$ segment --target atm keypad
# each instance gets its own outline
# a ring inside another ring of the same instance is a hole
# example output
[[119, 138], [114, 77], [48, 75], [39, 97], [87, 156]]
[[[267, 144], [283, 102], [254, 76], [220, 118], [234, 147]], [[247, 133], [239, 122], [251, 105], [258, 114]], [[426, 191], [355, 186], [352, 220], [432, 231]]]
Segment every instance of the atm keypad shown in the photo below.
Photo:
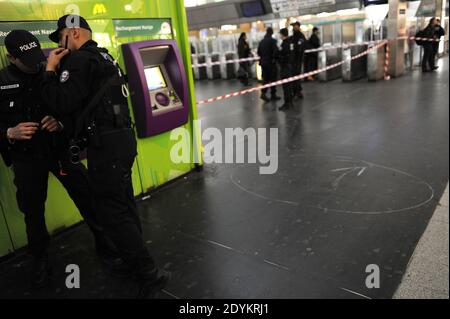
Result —
[[169, 110], [180, 107], [183, 105], [180, 100], [176, 93], [173, 89], [166, 89], [162, 90], [150, 92], [152, 103], [152, 110], [156, 112], [161, 111]]

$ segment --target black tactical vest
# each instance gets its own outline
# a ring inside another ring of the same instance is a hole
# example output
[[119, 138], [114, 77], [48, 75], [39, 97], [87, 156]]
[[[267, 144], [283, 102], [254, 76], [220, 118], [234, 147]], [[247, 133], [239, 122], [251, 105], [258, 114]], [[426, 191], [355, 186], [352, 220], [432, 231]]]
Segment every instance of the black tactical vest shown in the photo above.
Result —
[[[31, 75], [24, 74], [13, 65], [11, 65], [0, 71], [0, 124], [2, 131], [15, 126], [23, 122], [33, 122], [40, 123], [42, 119], [50, 113], [40, 96], [40, 82], [42, 73]], [[30, 141], [17, 141], [11, 145], [7, 145], [8, 149], [12, 152], [13, 158], [20, 160], [26, 160], [49, 157], [56, 142], [48, 132], [39, 130]], [[5, 151], [5, 141], [2, 141], [3, 147]]]
[[[88, 114], [86, 114], [86, 118], [82, 119], [84, 130], [94, 124], [99, 135], [117, 130], [131, 128], [131, 119], [128, 105], [128, 101], [123, 88], [126, 84], [125, 78], [122, 71], [119, 66], [115, 64], [113, 59], [105, 49], [94, 46], [87, 46], [80, 49], [89, 52], [90, 61], [93, 65], [92, 72], [93, 80], [91, 81], [93, 89], [87, 101]], [[93, 101], [97, 101], [96, 105], [92, 105]]]

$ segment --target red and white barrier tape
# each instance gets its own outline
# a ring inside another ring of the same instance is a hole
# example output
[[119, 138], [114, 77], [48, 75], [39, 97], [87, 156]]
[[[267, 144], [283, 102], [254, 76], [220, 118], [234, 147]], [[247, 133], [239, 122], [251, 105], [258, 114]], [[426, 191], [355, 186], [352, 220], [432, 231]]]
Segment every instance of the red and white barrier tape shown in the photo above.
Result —
[[390, 80], [389, 70], [390, 58], [390, 49], [389, 42], [386, 42], [385, 47], [385, 56], [384, 73], [384, 79], [386, 80]]
[[[365, 45], [372, 45], [381, 43], [386, 40], [378, 40], [376, 41], [368, 41], [356, 43], [351, 43], [339, 45], [321, 47], [316, 49], [311, 49], [305, 50], [305, 53], [309, 53], [326, 51], [340, 48], [345, 49], [356, 46]], [[204, 67], [220, 65], [225, 64], [232, 64], [245, 62], [258, 61], [260, 60], [260, 57], [256, 56], [255, 57], [240, 59], [230, 60], [224, 61], [210, 62], [192, 65], [193, 68], [197, 68]], [[399, 37], [398, 40], [414, 40], [434, 42], [439, 42], [441, 39], [420, 38], [412, 37]]]
[[405, 36], [407, 37], [400, 37], [397, 39], [402, 40], [411, 40], [416, 41], [414, 40], [422, 41], [435, 42], [439, 42], [442, 40], [440, 39], [429, 38], [417, 37], [409, 37]]
[[[300, 74], [295, 76], [274, 82], [264, 85], [247, 89], [241, 91], [235, 92], [220, 96], [199, 101], [196, 103], [199, 105], [207, 104], [222, 100], [244, 95], [250, 93], [262, 90], [268, 88], [300, 80], [319, 73], [324, 72], [337, 67], [345, 63], [347, 61], [342, 59], [342, 61], [335, 63], [324, 68], [309, 72]], [[363, 52], [351, 57], [351, 60], [356, 60], [385, 45], [388, 41], [382, 41], [382, 42], [374, 46]]]
[[346, 49], [352, 47], [363, 45], [371, 45], [378, 44], [384, 41], [385, 40], [379, 40], [375, 41], [369, 41], [354, 43], [348, 43], [339, 45], [331, 46], [326, 46], [315, 49], [311, 49], [305, 50], [305, 53], [319, 52], [324, 51], [342, 48], [342, 49]]
[[[337, 45], [333, 46], [326, 46], [315, 49], [309, 49], [304, 51], [305, 53], [309, 53], [325, 51], [342, 48], [344, 49], [356, 46], [363, 45], [370, 45], [377, 44], [383, 41], [384, 40], [379, 40], [377, 41], [369, 41], [357, 43], [353, 43]], [[195, 64], [191, 66], [194, 68], [213, 66], [225, 64], [230, 64], [246, 62], [255, 61], [261, 60], [259, 56], [255, 56], [255, 57], [240, 59], [222, 61], [202, 63], [200, 64]], [[193, 55], [194, 58], [197, 55]]]

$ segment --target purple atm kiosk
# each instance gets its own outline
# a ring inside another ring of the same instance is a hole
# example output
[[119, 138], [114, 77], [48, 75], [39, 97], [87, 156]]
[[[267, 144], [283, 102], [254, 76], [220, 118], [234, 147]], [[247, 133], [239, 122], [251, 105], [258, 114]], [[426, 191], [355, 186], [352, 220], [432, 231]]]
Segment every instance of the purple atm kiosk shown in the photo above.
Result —
[[128, 77], [131, 99], [134, 111], [137, 133], [139, 138], [145, 138], [169, 131], [188, 122], [189, 108], [188, 85], [182, 57], [175, 41], [171, 40], [154, 40], [131, 43], [122, 45], [125, 66]]

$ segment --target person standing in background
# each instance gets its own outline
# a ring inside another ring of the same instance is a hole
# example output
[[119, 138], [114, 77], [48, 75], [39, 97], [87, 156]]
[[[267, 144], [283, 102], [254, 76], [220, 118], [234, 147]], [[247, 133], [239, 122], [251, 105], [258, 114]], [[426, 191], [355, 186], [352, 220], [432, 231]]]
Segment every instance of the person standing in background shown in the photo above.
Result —
[[[303, 60], [305, 48], [307, 42], [306, 38], [300, 29], [301, 25], [298, 21], [291, 24], [293, 27], [293, 34], [291, 37], [291, 44], [293, 47], [294, 53], [293, 70], [292, 68], [293, 75], [300, 75], [302, 72]], [[304, 97], [302, 92], [303, 90], [301, 80], [293, 82], [293, 85], [294, 96], [299, 99], [303, 99]]]
[[[277, 41], [273, 37], [274, 30], [269, 27], [266, 34], [264, 38], [260, 43], [258, 49], [258, 54], [260, 58], [260, 63], [262, 70], [263, 84], [265, 85], [276, 81], [278, 74], [277, 66], [276, 61], [276, 57], [278, 50]], [[267, 102], [280, 100], [281, 98], [276, 95], [277, 91], [276, 86], [271, 86], [271, 98], [267, 97], [267, 93], [268, 89], [266, 88], [262, 90], [261, 99]]]
[[[287, 28], [285, 28], [280, 30], [280, 35], [282, 40], [281, 49], [278, 55], [278, 59], [280, 66], [280, 71], [281, 79], [286, 79], [292, 76], [292, 69], [294, 57], [294, 53], [289, 36], [289, 32]], [[288, 82], [283, 84], [284, 100], [284, 104], [278, 109], [281, 111], [285, 111], [293, 107], [293, 97], [292, 82]]]
[[[435, 38], [436, 40], [440, 40], [441, 37], [445, 36], [445, 32], [444, 28], [442, 28], [440, 19], [438, 18], [436, 19], [435, 32]], [[433, 51], [434, 56], [435, 64], [438, 58], [440, 42], [438, 41], [437, 41], [433, 43], [433, 47], [434, 53]]]
[[[314, 71], [318, 69], [318, 52], [309, 52], [311, 53], [306, 53], [305, 58], [305, 72], [309, 72]], [[312, 31], [313, 32], [311, 36], [308, 41], [308, 49], [318, 49], [321, 45], [319, 35], [319, 29], [315, 26]], [[315, 77], [312, 75], [308, 77], [309, 82], [310, 81], [314, 81]]]
[[[247, 38], [246, 33], [242, 32], [239, 38], [238, 45], [238, 53], [239, 59], [246, 59], [250, 57], [251, 55], [251, 50], [249, 45], [247, 41]], [[245, 61], [239, 63], [240, 66], [238, 72], [238, 79], [240, 79], [241, 83], [246, 86], [250, 85], [251, 72], [250, 65], [250, 61]]]
[[430, 40], [421, 42], [424, 50], [422, 62], [422, 72], [434, 72], [437, 68], [435, 65], [435, 44], [433, 40], [437, 39], [436, 38], [436, 27], [437, 23], [436, 18], [432, 18], [429, 23], [427, 27], [422, 31], [423, 37]]

